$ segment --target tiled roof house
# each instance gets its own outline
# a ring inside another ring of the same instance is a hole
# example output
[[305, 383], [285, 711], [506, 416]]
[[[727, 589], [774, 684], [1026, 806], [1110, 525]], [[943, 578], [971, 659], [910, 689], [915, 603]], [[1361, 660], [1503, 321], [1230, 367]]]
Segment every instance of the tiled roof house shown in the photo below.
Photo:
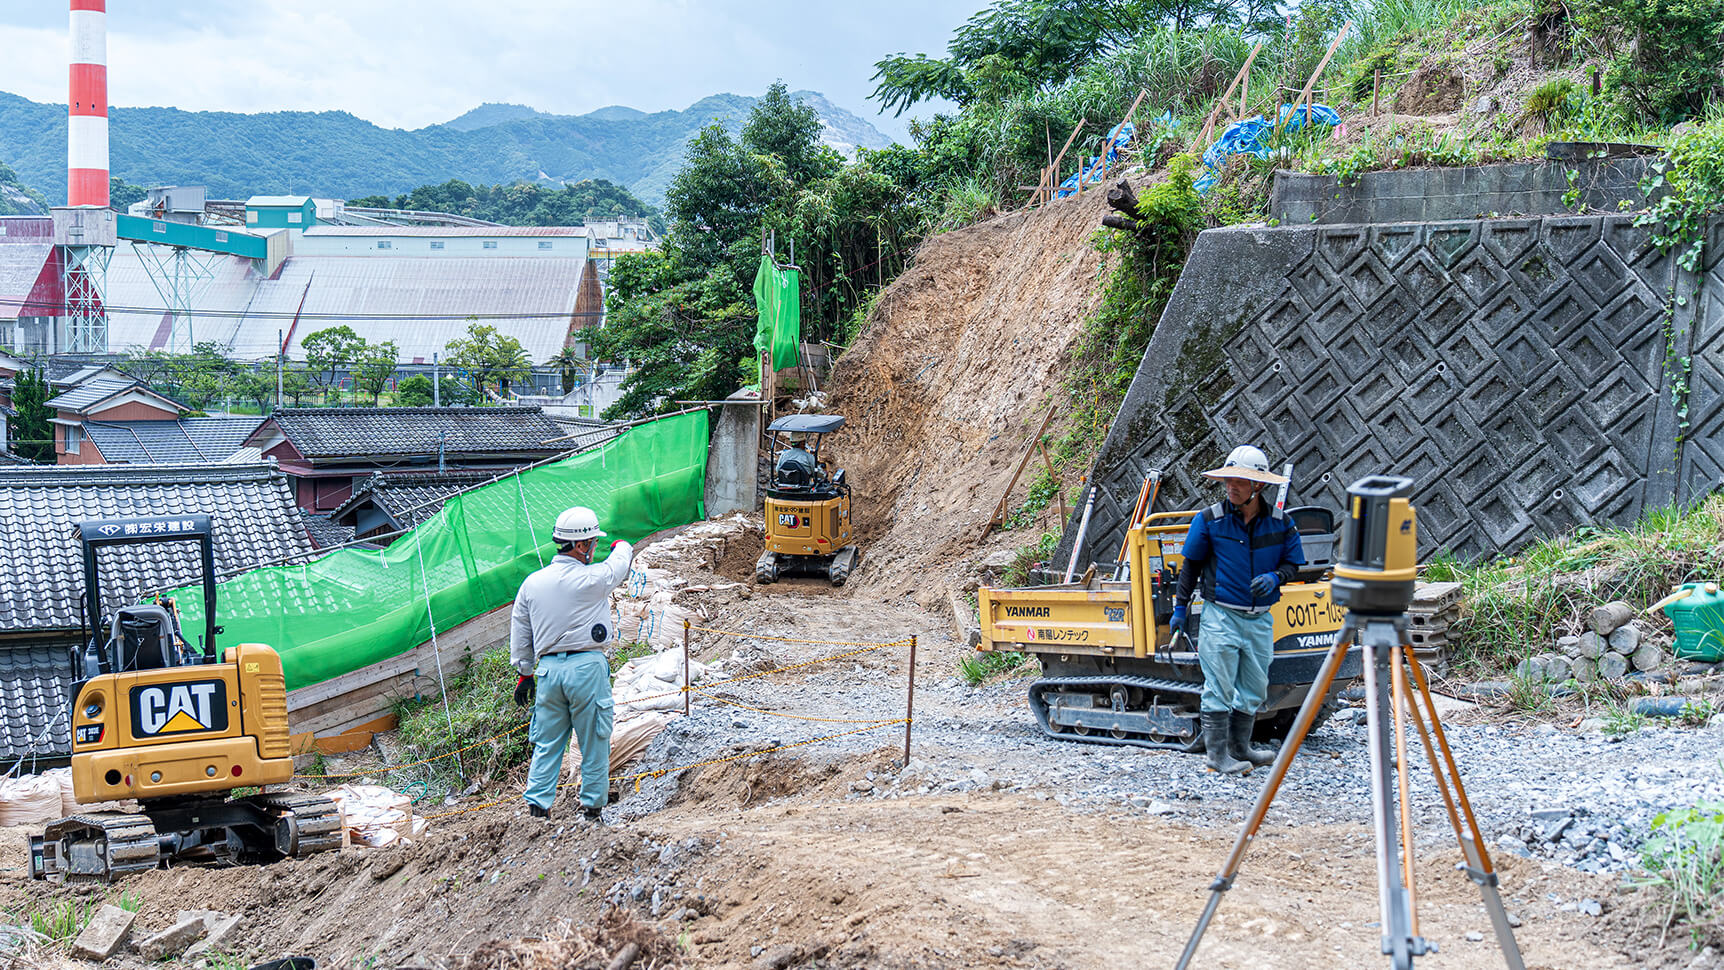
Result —
[[[36, 754], [53, 758], [69, 753], [69, 741], [63, 717], [71, 677], [70, 652], [83, 638], [81, 544], [72, 536], [75, 522], [92, 518], [202, 513], [212, 516], [215, 562], [219, 574], [313, 551], [287, 478], [269, 464], [246, 465], [68, 466], [0, 467], [0, 703], [8, 715], [0, 720], [0, 759], [20, 757], [35, 737], [44, 736]], [[197, 579], [199, 566], [182, 545], [165, 544], [106, 549], [100, 556], [103, 613], [152, 591], [179, 587]]]
[[395, 407], [391, 408], [298, 408], [276, 410], [245, 442], [278, 461], [283, 471], [294, 480], [298, 505], [310, 512], [331, 512], [347, 504], [357, 485], [377, 471], [458, 472], [484, 472], [492, 474], [571, 451], [561, 427], [536, 407]]

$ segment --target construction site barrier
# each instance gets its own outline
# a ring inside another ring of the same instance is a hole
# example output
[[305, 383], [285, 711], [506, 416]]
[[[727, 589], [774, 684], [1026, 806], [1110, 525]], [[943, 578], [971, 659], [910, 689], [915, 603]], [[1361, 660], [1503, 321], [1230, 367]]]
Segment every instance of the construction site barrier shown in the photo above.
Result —
[[[881, 642], [822, 640], [775, 636], [693, 626], [685, 621], [684, 658], [688, 656], [689, 634], [699, 632], [740, 639], [825, 646], [848, 646], [854, 649], [697, 685], [688, 682], [685, 662], [685, 684], [676, 690], [628, 699], [637, 702], [681, 695], [685, 701], [685, 714], [690, 712], [691, 701], [696, 695], [716, 703], [760, 714], [807, 722], [853, 724], [861, 726], [829, 734], [680, 765], [613, 774], [609, 779], [613, 784], [631, 785], [638, 792], [643, 781], [679, 774], [697, 768], [726, 763], [900, 725], [904, 726], [904, 762], [909, 763], [914, 715], [914, 685], [917, 636]], [[803, 714], [760, 708], [717, 696], [711, 691], [729, 685], [809, 668], [895, 647], [908, 647], [905, 710], [903, 717], [861, 718]], [[462, 753], [512, 737], [529, 728], [530, 720], [505, 731], [440, 754], [406, 763], [371, 768], [363, 771], [293, 775], [296, 780], [325, 780], [378, 777], [452, 758], [458, 760]], [[521, 791], [502, 798], [420, 817], [434, 819], [472, 813], [521, 797]], [[559, 789], [579, 785], [578, 780], [561, 783]]]
[[[632, 427], [601, 446], [557, 462], [525, 470], [449, 498], [438, 511], [382, 550], [343, 549], [304, 564], [260, 568], [217, 584], [217, 612], [224, 631], [218, 638], [217, 649], [246, 642], [269, 644], [282, 656], [288, 690], [308, 686], [387, 659], [429, 640], [435, 646], [438, 633], [513, 601], [522, 580], [555, 554], [549, 530], [559, 512], [579, 504], [595, 510], [608, 535], [632, 540], [701, 518], [708, 436], [708, 412], [699, 410]], [[190, 587], [176, 599], [188, 630], [203, 626], [201, 597]]]

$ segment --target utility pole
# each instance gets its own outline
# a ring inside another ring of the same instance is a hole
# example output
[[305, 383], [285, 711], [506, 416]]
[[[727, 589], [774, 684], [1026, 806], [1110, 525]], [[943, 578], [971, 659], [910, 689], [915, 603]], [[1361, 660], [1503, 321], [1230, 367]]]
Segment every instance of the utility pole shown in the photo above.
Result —
[[446, 472], [445, 463], [445, 451], [447, 431], [439, 433], [438, 470], [440, 475]]
[[283, 329], [278, 329], [277, 378], [277, 390], [276, 407], [279, 411], [283, 406], [283, 381], [284, 333]]
[[438, 354], [434, 353], [433, 358], [433, 403], [435, 407], [441, 407], [440, 394], [440, 372], [438, 362]]

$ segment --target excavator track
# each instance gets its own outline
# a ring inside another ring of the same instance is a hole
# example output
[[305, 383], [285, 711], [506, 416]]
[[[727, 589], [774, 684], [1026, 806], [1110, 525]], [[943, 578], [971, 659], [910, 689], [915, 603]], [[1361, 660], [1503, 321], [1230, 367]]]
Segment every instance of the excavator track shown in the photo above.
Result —
[[[1068, 741], [1188, 751], [1201, 749], [1201, 735], [1197, 713], [1202, 684], [1162, 678], [1119, 675], [1111, 676], [1062, 676], [1039, 679], [1029, 686], [1029, 704], [1043, 732], [1051, 738]], [[1111, 703], [1105, 707], [1094, 706], [1094, 697], [1107, 697]], [[1174, 698], [1177, 704], [1165, 703]]]
[[244, 800], [261, 808], [275, 819], [274, 831], [277, 851], [284, 857], [302, 858], [320, 852], [339, 849], [342, 843], [342, 823], [340, 809], [333, 801], [318, 795], [281, 793], [252, 796]]
[[161, 860], [160, 840], [151, 818], [141, 814], [112, 812], [96, 812], [70, 816], [48, 825], [42, 836], [31, 837], [31, 863], [33, 876], [57, 882], [74, 881], [110, 882], [124, 875], [157, 868]]
[[828, 567], [828, 579], [834, 587], [843, 585], [854, 568], [858, 557], [858, 547], [850, 546], [835, 555]]

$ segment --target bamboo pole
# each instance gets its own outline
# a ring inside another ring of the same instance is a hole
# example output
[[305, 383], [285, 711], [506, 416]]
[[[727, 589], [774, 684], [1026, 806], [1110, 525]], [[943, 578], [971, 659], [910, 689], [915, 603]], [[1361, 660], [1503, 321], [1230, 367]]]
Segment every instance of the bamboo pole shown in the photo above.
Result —
[[905, 722], [904, 761], [906, 768], [910, 762], [911, 752], [911, 736], [913, 721], [915, 672], [917, 649], [917, 636], [913, 634], [910, 638], [909, 671], [908, 676], [906, 717]]
[[691, 621], [685, 616], [683, 642], [683, 667], [684, 681], [683, 690], [684, 712], [685, 716], [689, 715], [691, 710], [691, 693], [690, 660], [689, 654]]
[[[1206, 120], [1200, 141], [1207, 143], [1212, 135], [1215, 124], [1224, 110], [1228, 107], [1233, 91], [1245, 82], [1256, 57], [1263, 47], [1263, 42], [1258, 42], [1242, 67], [1217, 103]], [[1242, 103], [1241, 115], [1243, 115], [1244, 98], [1242, 94]]]
[[[1324, 71], [1352, 25], [1352, 20], [1347, 20], [1342, 26], [1321, 60], [1296, 98], [1291, 102], [1294, 111], [1303, 101], [1307, 108], [1306, 121], [1309, 122], [1311, 93], [1317, 81]], [[1279, 136], [1282, 126], [1282, 120], [1277, 109], [1276, 135]]]

